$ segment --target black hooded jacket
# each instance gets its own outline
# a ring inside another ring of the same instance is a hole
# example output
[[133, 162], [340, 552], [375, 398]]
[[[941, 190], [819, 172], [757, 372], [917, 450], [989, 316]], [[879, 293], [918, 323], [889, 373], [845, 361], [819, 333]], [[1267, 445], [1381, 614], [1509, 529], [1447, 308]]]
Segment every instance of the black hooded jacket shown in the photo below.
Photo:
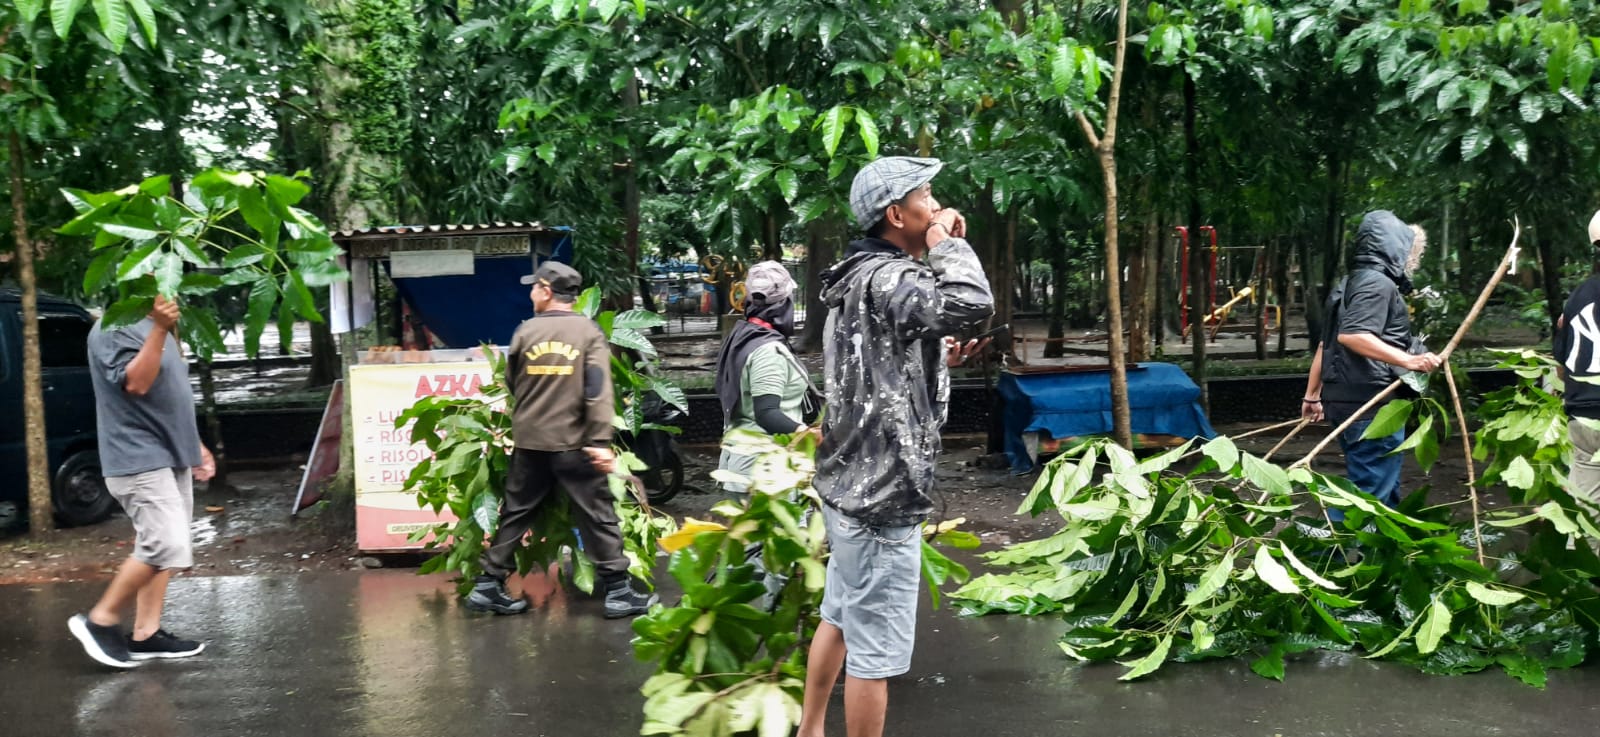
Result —
[[1325, 311], [1327, 317], [1323, 333], [1322, 397], [1331, 417], [1347, 416], [1340, 409], [1352, 412], [1406, 372], [1404, 368], [1358, 355], [1338, 342], [1339, 334], [1372, 334], [1391, 346], [1410, 353], [1420, 353], [1420, 342], [1412, 336], [1410, 319], [1403, 296], [1412, 288], [1405, 268], [1415, 236], [1411, 228], [1389, 211], [1375, 211], [1365, 215], [1356, 236], [1352, 271], [1331, 291]]

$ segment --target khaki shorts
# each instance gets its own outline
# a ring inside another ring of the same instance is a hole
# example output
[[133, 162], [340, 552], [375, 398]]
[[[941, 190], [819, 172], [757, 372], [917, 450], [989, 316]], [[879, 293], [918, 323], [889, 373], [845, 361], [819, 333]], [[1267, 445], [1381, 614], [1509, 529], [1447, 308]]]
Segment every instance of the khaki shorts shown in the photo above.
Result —
[[134, 526], [136, 537], [133, 558], [161, 570], [189, 568], [193, 566], [193, 551], [190, 525], [193, 515], [192, 475], [190, 469], [169, 469], [155, 470], [129, 476], [107, 477], [105, 481], [111, 494], [122, 506]]
[[903, 674], [910, 668], [914, 640], [921, 570], [921, 524], [901, 527], [867, 527], [824, 504], [823, 509], [831, 552], [827, 567], [821, 618], [842, 631], [847, 650], [845, 668], [847, 675], [861, 679], [882, 679]]

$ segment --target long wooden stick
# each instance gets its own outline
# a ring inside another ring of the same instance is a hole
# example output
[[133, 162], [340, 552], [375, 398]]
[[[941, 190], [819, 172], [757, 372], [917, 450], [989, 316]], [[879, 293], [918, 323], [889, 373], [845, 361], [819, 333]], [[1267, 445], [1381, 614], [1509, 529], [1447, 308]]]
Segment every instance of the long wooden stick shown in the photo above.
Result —
[[1231, 437], [1236, 440], [1241, 439], [1269, 432], [1287, 427], [1291, 425], [1303, 424], [1303, 420], [1298, 418], [1263, 427], [1237, 435]]
[[[1443, 351], [1438, 354], [1444, 365], [1484, 308], [1489, 298], [1508, 270], [1515, 262], [1519, 249], [1517, 245], [1520, 238], [1520, 221], [1514, 218], [1514, 232], [1512, 241], [1493, 275], [1483, 289], [1472, 307]], [[1355, 413], [1325, 438], [1306, 456], [1292, 464], [1290, 468], [1306, 466], [1330, 443], [1352, 425], [1364, 414], [1399, 388], [1403, 381], [1398, 379], [1365, 404]]]
[[1481, 526], [1479, 497], [1475, 484], [1475, 471], [1470, 437], [1459, 393], [1451, 369], [1447, 365], [1444, 372], [1453, 403], [1461, 435], [1467, 474], [1467, 487], [1470, 495], [1473, 523], [1475, 536], [1474, 541], [1479, 565], [1485, 565], [1486, 558], [1484, 550]]
[[1263, 460], [1270, 461], [1274, 454], [1295, 437], [1305, 428], [1309, 426], [1310, 422], [1309, 418], [1301, 418], [1295, 428], [1276, 444], [1263, 456]]

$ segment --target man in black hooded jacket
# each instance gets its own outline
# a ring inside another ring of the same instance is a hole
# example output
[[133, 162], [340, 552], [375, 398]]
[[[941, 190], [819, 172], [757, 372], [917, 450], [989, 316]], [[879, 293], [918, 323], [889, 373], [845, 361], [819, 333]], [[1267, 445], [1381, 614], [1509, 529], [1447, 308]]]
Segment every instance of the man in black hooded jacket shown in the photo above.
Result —
[[[1425, 349], [1411, 331], [1411, 322], [1403, 296], [1411, 291], [1410, 274], [1414, 272], [1427, 242], [1422, 231], [1386, 211], [1373, 211], [1364, 217], [1356, 235], [1353, 269], [1330, 294], [1324, 313], [1326, 318], [1322, 341], [1313, 361], [1302, 406], [1302, 416], [1314, 421], [1326, 418], [1334, 425], [1341, 424], [1406, 371], [1429, 372], [1441, 365], [1441, 358]], [[1394, 508], [1399, 502], [1402, 455], [1391, 453], [1405, 440], [1404, 428], [1380, 438], [1362, 439], [1381, 403], [1364, 414], [1338, 437], [1346, 459], [1347, 477], [1356, 487]], [[1331, 520], [1342, 521], [1343, 513], [1337, 508], [1328, 510]]]

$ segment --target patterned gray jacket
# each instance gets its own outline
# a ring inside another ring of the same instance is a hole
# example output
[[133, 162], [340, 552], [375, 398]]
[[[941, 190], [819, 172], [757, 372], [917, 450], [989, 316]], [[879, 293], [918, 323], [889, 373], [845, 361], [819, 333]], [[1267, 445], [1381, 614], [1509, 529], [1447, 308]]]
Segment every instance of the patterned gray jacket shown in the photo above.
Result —
[[825, 503], [868, 526], [895, 527], [924, 522], [935, 508], [929, 496], [934, 484], [936, 459], [941, 450], [940, 430], [946, 419], [949, 385], [944, 336], [956, 336], [980, 324], [993, 313], [994, 304], [982, 266], [967, 241], [950, 237], [929, 250], [926, 263], [911, 259], [889, 242], [869, 237], [852, 243], [844, 259], [824, 274], [822, 299], [828, 310], [825, 333], [826, 412], [814, 484]]

